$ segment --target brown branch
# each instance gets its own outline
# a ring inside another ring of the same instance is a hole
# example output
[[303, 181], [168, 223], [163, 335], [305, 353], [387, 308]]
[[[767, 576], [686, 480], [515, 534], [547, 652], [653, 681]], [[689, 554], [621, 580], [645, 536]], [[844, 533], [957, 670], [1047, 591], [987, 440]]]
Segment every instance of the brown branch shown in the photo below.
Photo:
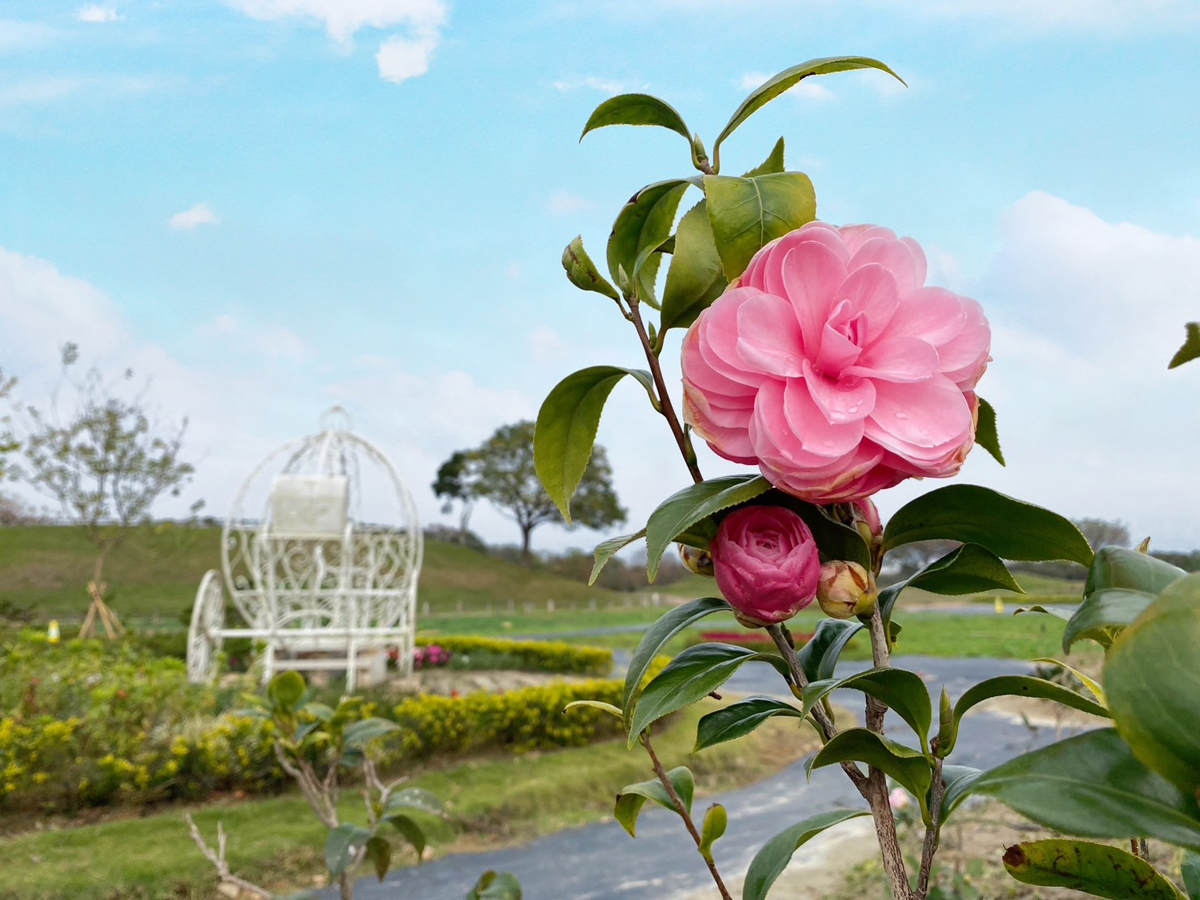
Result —
[[221, 823], [217, 823], [218, 849], [214, 852], [207, 844], [189, 812], [184, 814], [185, 819], [188, 825], [192, 840], [196, 843], [204, 855], [216, 869], [220, 882], [233, 884], [242, 889], [250, 891], [267, 900], [271, 900], [273, 896], [269, 891], [246, 880], [232, 874], [225, 858], [226, 844], [226, 834]]
[[894, 816], [889, 802], [886, 777], [882, 770], [873, 767], [869, 769], [866, 797], [870, 805], [880, 847], [883, 866], [889, 882], [894, 900], [917, 900], [918, 894], [914, 893], [910, 885], [896, 829]]
[[[677, 812], [683, 820], [698, 849], [701, 845], [702, 839], [686, 807], [676, 791], [652, 747], [648, 729], [641, 735], [641, 741], [651, 759], [656, 775], [670, 798]], [[723, 900], [733, 900], [724, 884], [713, 858], [702, 855]]]
[[918, 878], [917, 895], [923, 899], [927, 894], [934, 856], [940, 842], [940, 815], [945, 786], [942, 775], [943, 758], [936, 756], [933, 766], [929, 808], [931, 823], [926, 829]]

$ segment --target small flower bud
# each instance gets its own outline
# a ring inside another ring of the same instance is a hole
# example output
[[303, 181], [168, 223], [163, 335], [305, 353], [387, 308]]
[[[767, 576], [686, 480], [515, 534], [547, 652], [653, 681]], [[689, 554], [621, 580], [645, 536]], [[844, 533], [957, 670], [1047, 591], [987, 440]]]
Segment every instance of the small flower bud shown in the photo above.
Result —
[[883, 527], [879, 512], [870, 498], [861, 498], [851, 502], [854, 509], [854, 526], [869, 546], [876, 546], [882, 539]]
[[869, 613], [874, 609], [877, 597], [874, 582], [868, 572], [859, 563], [837, 560], [822, 564], [817, 596], [820, 607], [830, 617], [844, 619]]
[[709, 552], [680, 542], [677, 546], [683, 564], [691, 571], [696, 574], [712, 577], [714, 576], [714, 566], [712, 557]]

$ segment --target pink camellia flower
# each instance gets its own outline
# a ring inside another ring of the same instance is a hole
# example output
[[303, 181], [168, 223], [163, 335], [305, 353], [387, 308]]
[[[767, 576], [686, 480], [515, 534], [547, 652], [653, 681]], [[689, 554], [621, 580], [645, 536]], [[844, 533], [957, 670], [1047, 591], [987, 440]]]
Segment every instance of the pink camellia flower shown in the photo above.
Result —
[[816, 595], [820, 566], [816, 544], [808, 527], [797, 514], [783, 507], [751, 505], [736, 509], [723, 518], [710, 548], [717, 585], [743, 625], [760, 626], [782, 622], [810, 604]]
[[917, 242], [875, 225], [837, 227], [814, 221], [766, 245], [753, 257], [744, 273], [697, 319], [685, 336], [682, 354], [686, 420], [718, 454], [733, 461], [758, 465], [764, 476], [782, 490], [819, 504], [859, 499], [913, 477], [955, 475], [973, 444], [978, 405], [974, 389], [989, 360], [990, 330], [979, 303], [941, 288], [924, 286], [927, 262]]

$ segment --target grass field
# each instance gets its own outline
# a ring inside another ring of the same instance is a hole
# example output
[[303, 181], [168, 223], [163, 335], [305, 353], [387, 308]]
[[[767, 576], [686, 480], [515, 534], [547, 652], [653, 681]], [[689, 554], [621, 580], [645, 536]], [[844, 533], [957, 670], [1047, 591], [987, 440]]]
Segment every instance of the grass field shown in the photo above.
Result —
[[[613, 795], [623, 785], [651, 777], [644, 751], [626, 751], [623, 738], [586, 747], [519, 756], [482, 758], [417, 773], [411, 784], [432, 790], [447, 803], [453, 822], [428, 821], [429, 837], [438, 854], [493, 849], [611, 815]], [[0, 841], [1, 896], [15, 900], [206, 898], [214, 896], [214, 871], [188, 836], [182, 807], [77, 827], [30, 831]], [[224, 801], [193, 810], [197, 824], [212, 843], [219, 820], [230, 835], [228, 858], [235, 873], [280, 892], [312, 885], [322, 876], [324, 831], [298, 794], [262, 800]], [[815, 736], [807, 725], [798, 732], [793, 720], [775, 719], [744, 739], [690, 754], [699, 716], [718, 707], [714, 701], [687, 710], [656, 735], [655, 746], [666, 767], [687, 764], [697, 776], [697, 795], [735, 788], [774, 773], [815, 746]], [[347, 790], [339, 806], [344, 822], [363, 819], [361, 795]], [[414, 855], [409, 849], [396, 854], [397, 864], [411, 864]], [[11, 823], [28, 830], [31, 822]]]

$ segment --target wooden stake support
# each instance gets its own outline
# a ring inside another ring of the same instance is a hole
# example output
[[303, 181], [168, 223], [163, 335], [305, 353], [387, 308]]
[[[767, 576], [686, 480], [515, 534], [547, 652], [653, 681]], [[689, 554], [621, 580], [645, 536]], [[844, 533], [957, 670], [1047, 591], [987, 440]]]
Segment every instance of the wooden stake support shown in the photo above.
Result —
[[87, 638], [96, 637], [96, 624], [98, 620], [103, 627], [107, 638], [111, 640], [120, 635], [124, 635], [126, 631], [116, 614], [104, 601], [102, 596], [106, 586], [103, 582], [99, 587], [93, 580], [88, 582], [88, 591], [91, 597], [91, 603], [79, 634], [79, 638]]

